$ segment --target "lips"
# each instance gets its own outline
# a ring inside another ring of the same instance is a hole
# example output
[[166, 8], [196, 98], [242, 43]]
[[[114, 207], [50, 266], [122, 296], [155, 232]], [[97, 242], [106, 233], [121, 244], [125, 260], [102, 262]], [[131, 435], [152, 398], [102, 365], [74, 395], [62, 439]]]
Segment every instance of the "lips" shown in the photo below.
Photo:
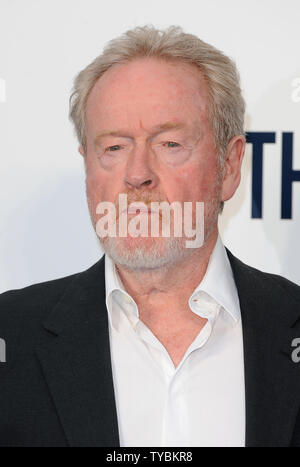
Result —
[[127, 212], [127, 214], [136, 214], [143, 213], [152, 214], [156, 212], [157, 211], [155, 211], [149, 207], [146, 206], [142, 204], [132, 202], [128, 207], [128, 209], [124, 209], [121, 214]]
[[145, 213], [151, 213], [151, 209], [146, 206], [140, 205], [131, 204], [128, 208], [127, 212], [129, 213], [127, 214]]

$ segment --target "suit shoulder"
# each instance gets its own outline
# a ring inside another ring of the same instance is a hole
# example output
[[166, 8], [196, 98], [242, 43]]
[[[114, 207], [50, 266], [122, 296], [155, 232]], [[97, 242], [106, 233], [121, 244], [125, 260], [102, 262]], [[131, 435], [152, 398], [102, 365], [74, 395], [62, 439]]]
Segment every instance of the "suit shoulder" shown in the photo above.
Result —
[[263, 271], [248, 265], [247, 266], [250, 272], [260, 278], [263, 286], [263, 282], [268, 282], [272, 287], [276, 287], [283, 292], [287, 293], [291, 296], [296, 300], [300, 302], [300, 286], [292, 281], [281, 275]]
[[24, 314], [30, 315], [32, 318], [37, 314], [41, 316], [58, 301], [63, 294], [66, 288], [80, 273], [70, 275], [60, 278], [38, 283], [18, 289], [10, 290], [0, 294], [0, 327], [2, 330], [5, 326], [10, 325], [15, 326]]
[[0, 339], [6, 343], [8, 359], [5, 368], [9, 368], [13, 361], [18, 365], [25, 359], [32, 356], [36, 344], [41, 337], [41, 333], [46, 319], [59, 304], [65, 300], [68, 293], [72, 294], [78, 290], [83, 286], [89, 285], [94, 276], [98, 278], [99, 267], [102, 263], [98, 262], [86, 270], [71, 275], [56, 279], [31, 285], [20, 289], [10, 290], [0, 295]]
[[104, 259], [103, 257], [87, 269], [83, 271], [59, 278], [34, 284], [23, 288], [6, 291], [0, 295], [0, 332], [6, 325], [12, 327], [21, 322], [21, 318], [26, 317], [26, 322], [40, 321], [60, 300], [64, 296], [65, 292], [70, 285], [78, 279], [79, 282], [88, 282], [93, 279], [93, 276], [98, 274], [99, 268], [103, 263]]
[[298, 302], [300, 302], [300, 286], [288, 279], [278, 274], [263, 271], [247, 264], [235, 256], [226, 248], [236, 282], [239, 282], [244, 287], [250, 286], [254, 290], [260, 290], [261, 294], [266, 293], [283, 293], [288, 295]]
[[266, 276], [272, 281], [275, 283], [287, 293], [289, 293], [295, 300], [300, 302], [300, 286], [292, 281], [280, 275], [271, 273], [262, 273]]

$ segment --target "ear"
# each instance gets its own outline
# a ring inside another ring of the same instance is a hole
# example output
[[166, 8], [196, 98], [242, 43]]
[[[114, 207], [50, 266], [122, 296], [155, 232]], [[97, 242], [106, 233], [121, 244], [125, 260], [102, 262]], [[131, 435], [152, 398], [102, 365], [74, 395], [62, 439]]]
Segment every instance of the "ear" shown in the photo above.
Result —
[[226, 201], [230, 199], [234, 194], [240, 183], [241, 175], [241, 167], [245, 149], [245, 139], [243, 135], [239, 135], [232, 138], [229, 142], [227, 148], [224, 165], [224, 172], [222, 188], [222, 201]]
[[83, 147], [80, 145], [78, 148], [79, 153], [84, 157], [85, 155]]

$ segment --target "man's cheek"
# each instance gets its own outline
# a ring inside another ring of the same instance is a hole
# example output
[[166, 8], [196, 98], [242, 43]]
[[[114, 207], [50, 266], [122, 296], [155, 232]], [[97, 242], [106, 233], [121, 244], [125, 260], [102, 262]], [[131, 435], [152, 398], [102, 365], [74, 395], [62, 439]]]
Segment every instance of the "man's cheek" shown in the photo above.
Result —
[[86, 178], [86, 182], [87, 192], [91, 195], [96, 196], [100, 196], [103, 189], [102, 187], [107, 183], [98, 175], [92, 172], [88, 172]]

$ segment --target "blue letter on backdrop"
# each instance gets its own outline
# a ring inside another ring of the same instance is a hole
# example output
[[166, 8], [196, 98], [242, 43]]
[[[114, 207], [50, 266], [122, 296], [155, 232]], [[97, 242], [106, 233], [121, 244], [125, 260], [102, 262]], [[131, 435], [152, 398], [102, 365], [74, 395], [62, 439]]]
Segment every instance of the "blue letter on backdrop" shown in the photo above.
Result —
[[262, 190], [263, 168], [263, 145], [266, 143], [275, 143], [275, 132], [247, 132], [246, 137], [247, 143], [251, 143], [253, 147], [252, 155], [252, 218], [262, 218]]
[[300, 181], [300, 170], [293, 170], [293, 133], [289, 132], [284, 132], [282, 135], [282, 185], [281, 208], [281, 219], [292, 219], [292, 185], [294, 181]]

